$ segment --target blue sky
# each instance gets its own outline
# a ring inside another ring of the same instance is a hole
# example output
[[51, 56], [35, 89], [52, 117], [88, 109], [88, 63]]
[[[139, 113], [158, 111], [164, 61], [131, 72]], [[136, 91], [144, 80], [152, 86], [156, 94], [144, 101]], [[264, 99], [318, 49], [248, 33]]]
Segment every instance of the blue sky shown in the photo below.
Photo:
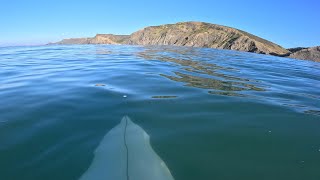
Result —
[[256, 1], [250, 0], [245, 1], [227, 0], [222, 1], [208, 0], [163, 0], [159, 1], [151, 0], [89, 0], [85, 1], [81, 0], [57, 0], [53, 1], [33, 0], [0, 0], [0, 20], [1, 24], [0, 35], [0, 45], [12, 45], [41, 44], [49, 42], [57, 41], [63, 38], [78, 37], [89, 37], [99, 33], [129, 34], [146, 26], [156, 25], [186, 21], [201, 21], [224, 25], [237, 28], [259, 36], [279, 44], [284, 47], [309, 46], [320, 45], [320, 1], [316, 0], [282, 0]]

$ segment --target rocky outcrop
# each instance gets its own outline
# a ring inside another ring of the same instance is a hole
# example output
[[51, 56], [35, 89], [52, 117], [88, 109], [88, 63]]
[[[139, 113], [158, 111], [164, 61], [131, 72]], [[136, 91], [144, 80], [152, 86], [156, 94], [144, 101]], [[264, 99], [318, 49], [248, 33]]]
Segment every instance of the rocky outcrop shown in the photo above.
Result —
[[318, 47], [303, 48], [299, 47], [300, 48], [297, 48], [287, 49], [292, 52], [289, 57], [292, 58], [306, 60], [311, 60], [315, 61], [320, 62], [320, 46], [316, 46]]
[[182, 46], [203, 47], [212, 48], [227, 49], [273, 55], [284, 56], [289, 55], [289, 51], [271, 42], [248, 33], [240, 30], [228, 27], [212, 24], [200, 22], [182, 22], [182, 23], [162, 25], [160, 26], [153, 26], [145, 28], [130, 35], [97, 34], [94, 38], [81, 38], [65, 39], [55, 44], [120, 44], [143, 45], [169, 45]]
[[276, 44], [251, 34], [234, 28], [202, 22], [181, 22], [183, 23], [169, 24], [158, 26], [150, 26], [129, 35], [98, 34], [92, 38], [78, 38], [66, 39], [53, 44], [117, 44], [140, 45], [161, 45], [184, 46], [199, 47], [214, 48], [235, 50], [262, 54], [266, 54], [278, 56], [317, 61], [320, 61], [320, 47], [284, 49], [284, 48]]
[[212, 24], [200, 22], [185, 22], [183, 23], [172, 24], [157, 26], [153, 26], [145, 28], [139, 31], [132, 34], [129, 39], [129, 44], [145, 45], [173, 45], [182, 46], [203, 47], [212, 48], [227, 49], [250, 52], [283, 56], [287, 55], [291, 52], [271, 42], [248, 33], [243, 31], [228, 27]]

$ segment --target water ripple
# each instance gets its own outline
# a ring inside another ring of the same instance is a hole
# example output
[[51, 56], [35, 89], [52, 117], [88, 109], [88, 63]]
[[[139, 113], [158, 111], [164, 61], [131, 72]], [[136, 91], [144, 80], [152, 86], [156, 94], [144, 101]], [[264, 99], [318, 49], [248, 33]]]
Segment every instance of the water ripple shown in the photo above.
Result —
[[[152, 146], [163, 159], [176, 179], [190, 180], [195, 179], [259, 179], [262, 173], [266, 179], [320, 179], [319, 168], [320, 157], [318, 152], [320, 132], [320, 90], [319, 63], [242, 52], [201, 48], [159, 46], [74, 45], [68, 46], [0, 47], [0, 170], [0, 179], [46, 179], [50, 180], [61, 179], [77, 179], [88, 167], [92, 159], [94, 150], [107, 131], [114, 127], [124, 115], [128, 115], [150, 135]], [[258, 173], [252, 175], [252, 168]], [[306, 177], [300, 178], [302, 174]]]

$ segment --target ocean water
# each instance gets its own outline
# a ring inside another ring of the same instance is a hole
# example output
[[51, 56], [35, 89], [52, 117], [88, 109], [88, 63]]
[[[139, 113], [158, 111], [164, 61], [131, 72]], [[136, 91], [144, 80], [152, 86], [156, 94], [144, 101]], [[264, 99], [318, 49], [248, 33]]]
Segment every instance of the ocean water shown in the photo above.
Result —
[[76, 180], [88, 169], [94, 156], [94, 151], [106, 133], [120, 122], [121, 118], [127, 115], [150, 135], [151, 144], [154, 150], [168, 166], [175, 180], [254, 180], [261, 179], [320, 180], [320, 63], [225, 50], [165, 46], [160, 47], [91, 45], [75, 46], [0, 47], [0, 180]]

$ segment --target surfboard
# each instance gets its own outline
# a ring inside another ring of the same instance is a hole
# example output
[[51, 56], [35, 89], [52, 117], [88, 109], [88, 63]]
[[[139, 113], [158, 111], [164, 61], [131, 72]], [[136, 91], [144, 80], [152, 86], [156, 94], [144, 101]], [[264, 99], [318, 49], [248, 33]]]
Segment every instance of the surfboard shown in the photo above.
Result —
[[139, 126], [131, 121], [130, 117], [126, 116], [122, 118], [122, 119], [119, 125], [110, 130], [104, 137], [95, 151], [92, 163], [84, 174], [80, 178], [80, 180], [174, 180], [173, 176], [165, 163], [152, 148], [150, 142], [150, 136]]

